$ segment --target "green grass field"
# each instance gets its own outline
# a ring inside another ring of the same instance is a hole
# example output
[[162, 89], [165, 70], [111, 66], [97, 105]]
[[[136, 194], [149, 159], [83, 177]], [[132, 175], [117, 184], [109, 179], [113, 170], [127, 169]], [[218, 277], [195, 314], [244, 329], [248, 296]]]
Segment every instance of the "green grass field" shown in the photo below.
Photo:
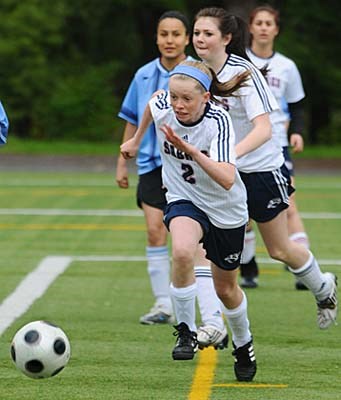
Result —
[[[170, 358], [174, 341], [171, 326], [143, 326], [138, 323], [139, 316], [147, 311], [153, 303], [144, 259], [145, 233], [143, 218], [136, 214], [135, 189], [119, 190], [110, 174], [101, 174], [0, 172], [0, 240], [1, 246], [0, 273], [0, 302], [12, 293], [20, 282], [47, 257], [70, 256], [69, 266], [33, 305], [6, 328], [0, 337], [0, 399], [9, 400], [43, 399], [64, 400], [88, 399], [141, 400], [330, 400], [341, 399], [341, 330], [337, 325], [324, 332], [317, 328], [314, 300], [310, 293], [294, 291], [294, 278], [279, 264], [261, 262], [260, 288], [247, 292], [259, 372], [251, 386], [238, 384], [234, 377], [231, 347], [219, 352], [201, 351], [193, 361], [175, 362]], [[341, 176], [301, 176], [296, 179], [298, 189], [297, 198], [311, 242], [312, 248], [318, 259], [323, 260], [322, 269], [331, 271], [341, 276], [341, 250], [340, 246], [341, 216]], [[9, 355], [10, 341], [19, 327], [38, 318], [53, 321], [62, 327], [71, 339], [72, 355], [69, 363], [63, 372], [53, 378], [37, 381], [26, 377], [16, 369]], [[261, 240], [258, 240], [257, 255], [262, 260], [267, 258]], [[0, 314], [0, 324], [10, 316]]]

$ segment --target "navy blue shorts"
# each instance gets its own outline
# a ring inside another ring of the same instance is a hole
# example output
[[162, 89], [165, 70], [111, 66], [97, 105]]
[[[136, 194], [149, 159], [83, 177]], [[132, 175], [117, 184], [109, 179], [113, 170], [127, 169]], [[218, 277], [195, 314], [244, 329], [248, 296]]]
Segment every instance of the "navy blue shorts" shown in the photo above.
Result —
[[162, 168], [158, 167], [150, 172], [143, 174], [139, 176], [139, 180], [137, 188], [137, 204], [139, 208], [142, 208], [142, 202], [152, 207], [159, 209], [163, 211], [167, 203], [165, 195], [166, 190], [163, 186], [162, 181]]
[[293, 161], [291, 157], [290, 151], [288, 146], [283, 146], [285, 147], [282, 147], [283, 154], [285, 161], [285, 165], [287, 168], [290, 174], [290, 176], [294, 176], [294, 168]]
[[268, 172], [244, 173], [240, 171], [240, 175], [247, 189], [247, 198], [249, 217], [257, 222], [266, 222], [272, 220], [281, 212], [289, 206], [289, 197], [295, 190], [292, 186], [289, 172], [284, 163], [282, 167], [276, 170]]
[[217, 266], [225, 270], [233, 270], [239, 267], [241, 254], [243, 249], [245, 230], [246, 226], [244, 225], [240, 227], [231, 229], [224, 229], [218, 228], [212, 224], [204, 212], [189, 201], [185, 200], [180, 200], [167, 205], [164, 212], [164, 222], [168, 230], [170, 222], [173, 218], [180, 216], [186, 216], [195, 220], [200, 223], [203, 231], [203, 236], [200, 241], [207, 253], [207, 258]]

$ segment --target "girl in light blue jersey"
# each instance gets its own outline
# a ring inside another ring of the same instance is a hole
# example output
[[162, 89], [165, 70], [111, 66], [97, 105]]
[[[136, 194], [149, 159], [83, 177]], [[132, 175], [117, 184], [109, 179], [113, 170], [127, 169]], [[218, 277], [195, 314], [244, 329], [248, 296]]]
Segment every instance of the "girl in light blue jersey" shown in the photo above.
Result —
[[9, 126], [9, 122], [4, 108], [1, 102], [0, 103], [0, 146], [6, 144], [7, 140], [8, 130]]
[[[161, 179], [161, 160], [155, 132], [155, 128], [152, 124], [148, 129], [142, 142], [136, 160], [139, 178], [137, 193], [137, 204], [143, 210], [147, 231], [147, 243], [146, 252], [149, 276], [155, 302], [151, 310], [139, 319], [142, 324], [172, 323], [174, 321], [171, 302], [169, 295], [169, 272], [170, 268], [167, 244], [167, 231], [163, 223], [163, 209], [166, 203], [164, 190]], [[125, 120], [126, 124], [123, 136], [123, 143], [131, 138], [135, 133], [140, 122], [145, 108], [152, 94], [158, 89], [167, 89], [170, 73], [178, 63], [186, 59], [185, 49], [189, 42], [189, 22], [184, 15], [176, 11], [167, 11], [159, 19], [157, 27], [157, 36], [156, 41], [160, 56], [140, 68], [136, 73], [130, 85], [122, 104], [119, 116]], [[129, 188], [127, 162], [120, 156], [117, 163], [116, 180], [120, 188]]]

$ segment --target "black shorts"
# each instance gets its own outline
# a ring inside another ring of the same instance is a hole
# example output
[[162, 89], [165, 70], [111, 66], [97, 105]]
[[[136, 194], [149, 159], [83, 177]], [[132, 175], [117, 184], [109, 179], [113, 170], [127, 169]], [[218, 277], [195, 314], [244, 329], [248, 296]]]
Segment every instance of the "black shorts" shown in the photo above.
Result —
[[185, 200], [180, 200], [167, 205], [164, 212], [164, 221], [167, 228], [169, 231], [169, 225], [172, 218], [180, 216], [186, 216], [199, 222], [203, 230], [203, 236], [200, 241], [207, 253], [207, 258], [220, 268], [226, 270], [233, 270], [239, 267], [241, 254], [243, 249], [245, 231], [246, 225], [237, 228], [227, 229], [222, 229], [217, 227], [212, 224], [204, 212], [189, 201]]
[[150, 206], [158, 209], [163, 210], [166, 205], [166, 198], [165, 196], [166, 190], [163, 186], [162, 181], [162, 168], [158, 167], [150, 172], [140, 175], [137, 188], [137, 204], [139, 208], [142, 208], [142, 202]]
[[257, 222], [266, 222], [275, 218], [280, 212], [289, 207], [289, 197], [295, 190], [292, 186], [289, 172], [284, 163], [282, 167], [276, 170], [268, 172], [244, 173], [240, 171], [240, 175], [247, 189], [247, 198], [249, 217]]
[[290, 174], [290, 176], [294, 176], [294, 168], [293, 161], [291, 157], [290, 151], [288, 146], [283, 146], [285, 147], [282, 147], [283, 154], [285, 161], [285, 165], [287, 168]]

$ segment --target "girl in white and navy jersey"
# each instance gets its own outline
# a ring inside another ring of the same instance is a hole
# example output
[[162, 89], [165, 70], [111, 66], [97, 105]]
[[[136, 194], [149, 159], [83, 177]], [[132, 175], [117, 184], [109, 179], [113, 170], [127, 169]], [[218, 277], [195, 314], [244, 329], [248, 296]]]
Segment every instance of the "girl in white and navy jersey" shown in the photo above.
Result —
[[238, 316], [229, 320], [230, 326], [235, 344], [241, 342], [247, 343], [250, 350], [249, 364], [245, 366], [245, 359], [239, 359], [237, 345], [235, 352], [235, 373], [238, 380], [252, 380], [256, 372], [256, 363], [252, 346], [252, 340], [247, 313], [247, 304], [245, 295], [237, 282], [238, 268], [244, 240], [245, 227], [248, 219], [245, 187], [235, 166], [235, 134], [228, 112], [211, 101], [211, 94], [227, 97], [242, 86], [250, 73], [245, 71], [224, 84], [218, 82], [213, 71], [200, 62], [183, 62], [172, 71], [169, 86], [169, 92], [163, 92], [151, 99], [135, 137], [121, 146], [121, 154], [127, 158], [135, 155], [144, 132], [149, 123], [154, 119], [162, 160], [162, 172], [163, 182], [167, 190], [167, 205], [164, 219], [172, 238], [172, 276], [171, 293], [177, 320], [176, 332], [177, 340], [172, 355], [174, 360], [192, 359], [197, 348], [195, 317], [195, 302], [197, 290], [193, 268], [198, 245], [202, 242], [212, 266], [214, 283], [226, 313], [231, 315], [237, 311]]
[[290, 240], [287, 225], [287, 209], [289, 205], [289, 197], [293, 190], [288, 170], [285, 166], [281, 147], [276, 139], [272, 135], [272, 129], [269, 114], [278, 111], [277, 103], [260, 71], [249, 62], [245, 50], [245, 38], [243, 33], [247, 32], [247, 25], [239, 18], [228, 14], [224, 9], [213, 7], [200, 10], [195, 17], [193, 36], [193, 44], [198, 56], [214, 70], [219, 80], [223, 81], [247, 70], [251, 70], [251, 76], [243, 87], [238, 90], [233, 97], [229, 97], [226, 101], [236, 134], [237, 167], [247, 190], [249, 217], [256, 221], [269, 255], [289, 266], [289, 270], [303, 282], [311, 291], [316, 299], [318, 312], [318, 326], [323, 329], [334, 323], [337, 315], [336, 278], [332, 273], [322, 273], [314, 255], [304, 246]]

